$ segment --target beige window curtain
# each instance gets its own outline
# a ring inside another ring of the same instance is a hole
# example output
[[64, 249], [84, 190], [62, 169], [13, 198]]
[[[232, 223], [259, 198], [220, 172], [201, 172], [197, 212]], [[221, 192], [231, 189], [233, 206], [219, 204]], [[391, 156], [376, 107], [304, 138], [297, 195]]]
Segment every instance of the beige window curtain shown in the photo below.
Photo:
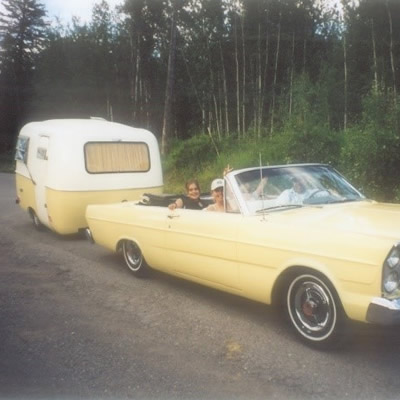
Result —
[[147, 172], [150, 168], [150, 164], [149, 153], [147, 144], [143, 143], [111, 142], [97, 142], [95, 143], [87, 143], [85, 146], [85, 152], [86, 168], [88, 172], [93, 173], [124, 172]]

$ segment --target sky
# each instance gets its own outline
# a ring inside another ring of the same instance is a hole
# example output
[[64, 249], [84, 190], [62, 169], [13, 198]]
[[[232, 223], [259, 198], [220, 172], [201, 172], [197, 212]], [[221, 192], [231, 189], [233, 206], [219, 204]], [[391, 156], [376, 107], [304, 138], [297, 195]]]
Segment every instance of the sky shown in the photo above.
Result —
[[[94, 3], [95, 4], [101, 1], [99, 0], [40, 0], [41, 3], [44, 4], [50, 18], [53, 19], [56, 17], [60, 18], [60, 20], [64, 22], [68, 22], [71, 20], [72, 16], [76, 16], [80, 18], [82, 22], [88, 22], [91, 18], [91, 14]], [[107, 2], [110, 6], [111, 10], [116, 5], [122, 4], [123, 0], [107, 0]]]
[[[64, 23], [71, 21], [72, 16], [76, 16], [80, 18], [81, 22], [89, 22], [91, 18], [91, 14], [94, 4], [100, 2], [100, 0], [39, 0], [40, 3], [44, 4], [48, 13], [48, 17], [53, 20], [57, 17]], [[335, 5], [340, 5], [340, 0], [313, 0], [316, 2], [324, 3], [326, 6], [331, 7]], [[106, 0], [113, 10], [116, 5], [122, 4], [124, 0]], [[2, 8], [1, 1], [0, 1], [0, 9]]]
[[[55, 17], [59, 17], [61, 21], [65, 22], [69, 22], [73, 16], [78, 16], [82, 22], [88, 22], [91, 18], [91, 12], [94, 4], [101, 0], [41, 0], [40, 2], [44, 4], [48, 12], [48, 16], [52, 19]], [[116, 4], [120, 4], [124, 1], [122, 0], [106, 0], [110, 6], [112, 10]], [[331, 6], [334, 4], [340, 3], [340, 0], [315, 0], [317, 1], [321, 1]]]

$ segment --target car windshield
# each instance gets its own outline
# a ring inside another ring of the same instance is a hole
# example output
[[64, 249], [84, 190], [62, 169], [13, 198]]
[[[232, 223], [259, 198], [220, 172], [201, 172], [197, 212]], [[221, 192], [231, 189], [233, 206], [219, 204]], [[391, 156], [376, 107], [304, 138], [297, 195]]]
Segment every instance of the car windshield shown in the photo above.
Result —
[[323, 165], [304, 165], [305, 166], [269, 167], [257, 168], [241, 172], [235, 175], [236, 182], [242, 199], [250, 213], [255, 213], [267, 210], [272, 211], [292, 209], [296, 207], [301, 207], [307, 205], [322, 205], [358, 201], [366, 199], [354, 188], [338, 173], [333, 168]]

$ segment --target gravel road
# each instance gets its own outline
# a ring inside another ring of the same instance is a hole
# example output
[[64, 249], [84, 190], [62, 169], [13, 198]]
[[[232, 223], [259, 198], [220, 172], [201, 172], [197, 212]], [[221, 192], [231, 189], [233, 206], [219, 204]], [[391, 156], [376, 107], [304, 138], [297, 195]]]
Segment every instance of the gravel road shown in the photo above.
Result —
[[268, 307], [154, 272], [149, 279], [135, 279], [124, 266], [121, 257], [86, 241], [78, 236], [61, 237], [49, 231], [37, 232], [27, 215], [15, 203], [14, 175], [0, 173], [0, 399], [47, 399], [51, 398], [80, 399], [347, 399], [399, 399], [400, 328], [377, 328], [361, 325], [354, 326], [354, 338], [346, 348], [325, 353], [312, 350], [300, 343], [287, 327], [278, 314]]

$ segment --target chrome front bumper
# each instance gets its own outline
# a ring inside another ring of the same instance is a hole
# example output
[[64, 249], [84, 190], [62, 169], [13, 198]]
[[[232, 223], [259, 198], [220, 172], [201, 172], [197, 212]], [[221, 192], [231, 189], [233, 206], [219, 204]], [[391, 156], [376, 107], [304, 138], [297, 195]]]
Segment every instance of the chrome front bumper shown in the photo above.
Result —
[[395, 299], [391, 300], [383, 298], [374, 298], [370, 304], [368, 308], [366, 318], [368, 322], [379, 324], [387, 325], [391, 325], [400, 324], [400, 299]]

